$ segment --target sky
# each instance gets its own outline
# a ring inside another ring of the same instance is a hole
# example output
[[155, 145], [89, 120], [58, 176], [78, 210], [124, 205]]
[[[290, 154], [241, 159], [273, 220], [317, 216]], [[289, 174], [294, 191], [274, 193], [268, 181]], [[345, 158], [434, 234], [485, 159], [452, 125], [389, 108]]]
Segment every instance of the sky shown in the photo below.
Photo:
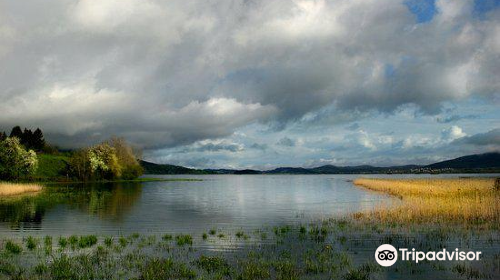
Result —
[[406, 164], [425, 164], [469, 154], [500, 151], [500, 0], [300, 0], [210, 0], [204, 1], [178, 0], [0, 0], [0, 130], [9, 131], [15, 125], [32, 128], [41, 127], [46, 139], [62, 148], [71, 149], [96, 144], [111, 136], [120, 136], [142, 149], [146, 160], [198, 168], [246, 168], [269, 169], [279, 166], [359, 165], [368, 164], [383, 166]]

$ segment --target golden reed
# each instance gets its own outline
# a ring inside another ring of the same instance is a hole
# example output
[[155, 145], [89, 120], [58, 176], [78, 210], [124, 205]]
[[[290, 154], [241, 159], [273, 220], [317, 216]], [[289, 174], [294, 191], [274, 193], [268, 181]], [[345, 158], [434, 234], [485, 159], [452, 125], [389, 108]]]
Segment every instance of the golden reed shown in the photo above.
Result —
[[42, 186], [35, 184], [26, 183], [28, 184], [18, 183], [16, 183], [0, 182], [0, 196], [9, 196], [27, 193], [37, 192], [42, 190]]
[[372, 190], [382, 192], [399, 197], [403, 203], [395, 208], [390, 205], [381, 205], [372, 212], [358, 215], [358, 217], [373, 218], [387, 222], [428, 223], [460, 223], [470, 226], [477, 226], [497, 229], [500, 224], [500, 191], [495, 185], [495, 178], [470, 178], [448, 179], [369, 179], [361, 178], [354, 181], [354, 184]]

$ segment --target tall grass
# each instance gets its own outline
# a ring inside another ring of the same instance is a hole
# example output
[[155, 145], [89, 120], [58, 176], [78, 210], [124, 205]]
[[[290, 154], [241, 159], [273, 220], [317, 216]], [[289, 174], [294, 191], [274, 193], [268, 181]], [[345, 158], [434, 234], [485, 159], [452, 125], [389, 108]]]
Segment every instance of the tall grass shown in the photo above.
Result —
[[356, 179], [353, 184], [377, 191], [387, 193], [401, 198], [403, 203], [399, 206], [395, 207], [383, 205], [365, 216], [389, 222], [429, 222], [440, 223], [444, 222], [461, 223], [469, 226], [476, 225], [497, 228], [500, 223], [500, 190], [495, 189], [495, 178], [461, 178], [459, 179]]
[[41, 186], [37, 184], [32, 184], [28, 183], [26, 184], [20, 183], [16, 183], [0, 182], [0, 196], [8, 196], [21, 194], [26, 193], [37, 192], [42, 190], [42, 186]]

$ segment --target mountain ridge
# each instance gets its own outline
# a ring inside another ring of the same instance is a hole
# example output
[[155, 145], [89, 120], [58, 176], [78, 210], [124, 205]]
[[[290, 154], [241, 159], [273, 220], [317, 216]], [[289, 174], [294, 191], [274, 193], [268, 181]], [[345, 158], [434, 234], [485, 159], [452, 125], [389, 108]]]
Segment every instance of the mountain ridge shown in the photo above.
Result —
[[265, 171], [250, 169], [244, 169], [240, 170], [234, 169], [196, 169], [167, 164], [158, 164], [145, 161], [140, 162], [144, 169], [146, 174], [154, 174], [158, 175], [163, 174], [256, 174], [377, 174], [418, 173], [500, 173], [500, 151], [480, 154], [468, 155], [427, 165], [408, 165], [384, 167], [380, 167], [368, 165], [346, 166], [325, 165], [311, 168], [297, 167], [278, 167], [274, 169]]

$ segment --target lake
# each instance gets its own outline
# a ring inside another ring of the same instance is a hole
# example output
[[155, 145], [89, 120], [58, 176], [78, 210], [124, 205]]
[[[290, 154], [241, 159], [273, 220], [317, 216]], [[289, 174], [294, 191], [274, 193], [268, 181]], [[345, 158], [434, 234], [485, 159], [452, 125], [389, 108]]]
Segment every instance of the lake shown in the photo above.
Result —
[[[359, 188], [352, 184], [352, 180], [361, 175], [179, 175], [175, 176], [155, 176], [162, 178], [187, 178], [198, 179], [202, 181], [170, 181], [135, 183], [115, 183], [51, 185], [41, 194], [12, 199], [4, 199], [0, 201], [0, 236], [17, 237], [28, 235], [62, 235], [81, 234], [118, 235], [134, 233], [154, 234], [173, 233], [188, 233], [195, 234], [206, 232], [210, 229], [235, 230], [241, 229], [252, 230], [280, 225], [315, 222], [351, 213], [370, 209], [382, 203], [391, 203], [398, 200], [387, 196]], [[375, 175], [379, 177], [387, 177], [387, 175]]]

